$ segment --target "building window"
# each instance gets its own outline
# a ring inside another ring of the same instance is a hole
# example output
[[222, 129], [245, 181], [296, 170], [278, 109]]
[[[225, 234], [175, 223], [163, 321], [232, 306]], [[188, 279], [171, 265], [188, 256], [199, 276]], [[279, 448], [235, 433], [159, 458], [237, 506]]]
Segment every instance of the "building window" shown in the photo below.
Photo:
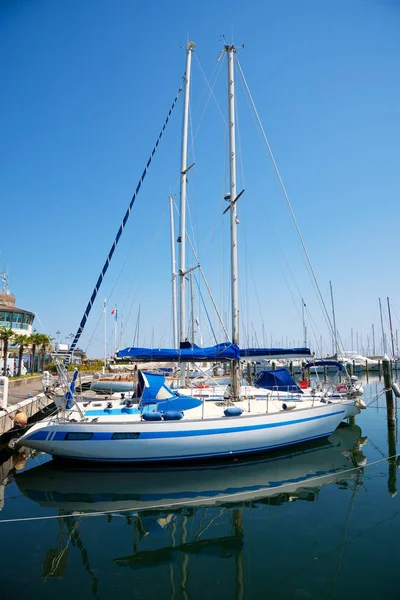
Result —
[[13, 328], [21, 328], [22, 324], [22, 317], [23, 317], [22, 313], [13, 313], [12, 318], [12, 324]]
[[23, 320], [24, 324], [29, 325], [31, 325], [33, 321], [33, 316], [28, 314], [24, 314], [23, 316]]

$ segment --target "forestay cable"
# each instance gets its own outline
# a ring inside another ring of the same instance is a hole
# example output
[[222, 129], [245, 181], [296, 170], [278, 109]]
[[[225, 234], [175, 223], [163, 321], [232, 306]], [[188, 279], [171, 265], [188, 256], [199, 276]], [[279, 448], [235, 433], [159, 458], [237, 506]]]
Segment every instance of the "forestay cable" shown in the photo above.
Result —
[[332, 333], [333, 331], [333, 326], [321, 292], [315, 272], [313, 267], [302, 235], [287, 192], [272, 150], [265, 132], [259, 115], [249, 88], [240, 64], [238, 59], [236, 56], [236, 61], [243, 81], [258, 123], [269, 153], [277, 176], [281, 187], [294, 224], [310, 270], [321, 304], [324, 310], [326, 320]]
[[73, 352], [79, 340], [101, 285], [110, 263], [112, 257], [131, 212], [132, 207], [136, 199], [160, 141], [173, 110], [177, 102], [179, 96], [183, 88], [183, 85], [181, 85], [168, 113], [167, 117], [160, 132], [137, 186], [116, 236], [110, 250], [102, 270], [96, 284], [81, 321], [65, 360], [65, 364], [69, 363]]

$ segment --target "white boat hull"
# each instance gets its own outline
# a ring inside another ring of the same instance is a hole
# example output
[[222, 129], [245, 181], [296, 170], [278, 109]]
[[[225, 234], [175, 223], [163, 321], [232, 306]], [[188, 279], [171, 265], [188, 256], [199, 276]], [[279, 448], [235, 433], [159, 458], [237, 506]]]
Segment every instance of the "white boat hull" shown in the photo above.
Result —
[[159, 421], [155, 422], [143, 421], [137, 416], [128, 422], [115, 419], [100, 422], [74, 422], [52, 418], [43, 421], [35, 425], [19, 440], [18, 444], [59, 457], [96, 461], [131, 462], [157, 462], [202, 459], [254, 453], [273, 449], [329, 436], [337, 427], [344, 417], [344, 409], [342, 405], [328, 404], [315, 407], [300, 408], [290, 411], [281, 411], [271, 414], [249, 414], [238, 417], [225, 417], [201, 419], [183, 419], [179, 421]]
[[96, 466], [79, 465], [52, 461], [16, 475], [16, 482], [21, 492], [42, 506], [57, 508], [69, 511], [89, 511], [139, 509], [195, 504], [212, 505], [220, 502], [250, 500], [284, 494], [295, 494], [298, 490], [311, 489], [355, 474], [347, 472], [351, 464], [348, 453], [357, 447], [361, 432], [357, 426], [339, 428], [329, 439], [283, 452], [274, 452], [261, 458], [230, 461], [218, 464], [202, 463], [193, 466], [179, 465], [158, 467], [153, 465], [148, 467], [126, 466], [115, 470], [112, 465]]

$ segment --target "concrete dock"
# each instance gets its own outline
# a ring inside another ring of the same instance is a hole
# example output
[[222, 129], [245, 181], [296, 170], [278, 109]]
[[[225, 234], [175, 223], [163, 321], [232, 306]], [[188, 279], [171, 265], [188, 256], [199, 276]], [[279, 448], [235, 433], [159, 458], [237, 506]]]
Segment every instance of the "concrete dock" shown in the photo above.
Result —
[[0, 438], [14, 428], [14, 416], [18, 410], [23, 411], [27, 416], [30, 419], [52, 404], [52, 400], [45, 395], [42, 391], [42, 374], [37, 377], [27, 379], [15, 380], [9, 379], [9, 385], [8, 400], [7, 407], [0, 409]]

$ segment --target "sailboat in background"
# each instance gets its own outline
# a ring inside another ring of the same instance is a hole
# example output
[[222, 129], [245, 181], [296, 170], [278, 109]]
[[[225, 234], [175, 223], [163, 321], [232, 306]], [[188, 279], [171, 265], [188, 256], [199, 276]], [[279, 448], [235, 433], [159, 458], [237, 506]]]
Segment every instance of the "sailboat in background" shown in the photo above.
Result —
[[[234, 65], [236, 49], [234, 45], [225, 45], [222, 52], [227, 56], [228, 70], [230, 184], [229, 205], [231, 229], [231, 272], [232, 340], [206, 350], [193, 345], [177, 349], [163, 350], [128, 348], [117, 353], [121, 357], [138, 357], [138, 351], [154, 360], [154, 354], [182, 363], [203, 360], [230, 360], [232, 380], [229, 396], [215, 401], [203, 402], [184, 411], [169, 406], [163, 391], [149, 397], [146, 386], [135, 410], [111, 417], [107, 411], [95, 417], [89, 417], [78, 403], [33, 426], [17, 443], [56, 456], [83, 460], [120, 462], [157, 462], [229, 457], [275, 449], [330, 436], [345, 416], [359, 412], [356, 399], [343, 398], [336, 402], [318, 396], [283, 403], [281, 398], [268, 395], [262, 399], [242, 397], [240, 386], [240, 359], [274, 355], [276, 349], [239, 349], [239, 314], [237, 221], [236, 204], [242, 193], [236, 194], [235, 108]], [[188, 43], [184, 115], [188, 110], [190, 64], [194, 44]], [[300, 349], [277, 349], [279, 354], [296, 354]], [[181, 170], [182, 180], [186, 178], [186, 167]], [[181, 222], [181, 232], [185, 237], [186, 227]], [[301, 349], [307, 357], [311, 354], [309, 349]], [[162, 410], [159, 404], [162, 399]]]

